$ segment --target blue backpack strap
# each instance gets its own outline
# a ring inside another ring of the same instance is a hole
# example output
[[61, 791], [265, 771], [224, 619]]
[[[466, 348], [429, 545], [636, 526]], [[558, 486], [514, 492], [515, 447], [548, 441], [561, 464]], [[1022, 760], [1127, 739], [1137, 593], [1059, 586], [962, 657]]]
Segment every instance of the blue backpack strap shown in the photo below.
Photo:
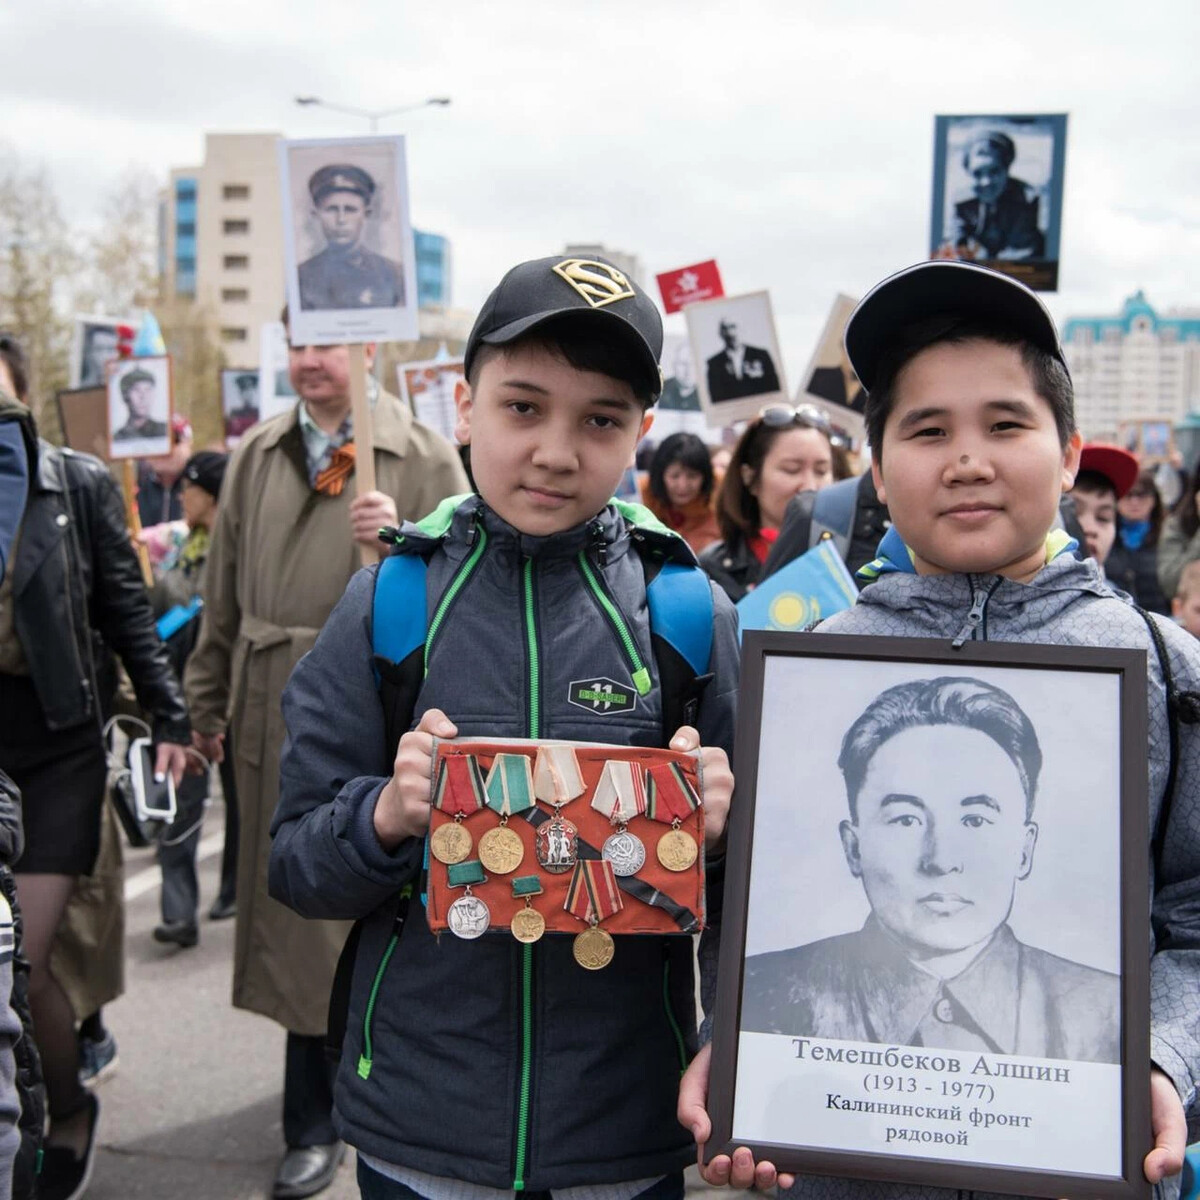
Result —
[[428, 628], [426, 588], [427, 562], [418, 554], [396, 554], [384, 559], [377, 574], [372, 611], [372, 638], [374, 655], [392, 664], [399, 664], [414, 650], [424, 644]]
[[845, 558], [853, 532], [858, 496], [859, 478], [852, 478], [829, 485], [816, 493], [813, 504], [809, 538], [809, 549], [815, 546], [826, 532], [831, 536], [840, 555]]
[[712, 646], [714, 610], [712, 592], [707, 574], [698, 566], [666, 561], [646, 588], [651, 630], [679, 652], [697, 677], [708, 673]]

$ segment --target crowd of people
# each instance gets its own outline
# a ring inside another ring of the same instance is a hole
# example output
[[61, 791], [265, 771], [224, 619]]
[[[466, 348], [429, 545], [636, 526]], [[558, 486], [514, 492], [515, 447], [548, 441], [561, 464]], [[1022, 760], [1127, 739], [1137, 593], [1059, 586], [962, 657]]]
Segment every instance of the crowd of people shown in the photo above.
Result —
[[[236, 920], [233, 1003], [284, 1028], [283, 1142], [272, 1195], [287, 1200], [327, 1188], [351, 1144], [366, 1200], [493, 1200], [522, 1191], [577, 1200], [679, 1200], [684, 1167], [708, 1139], [708, 1047], [702, 1047], [689, 939], [630, 937], [613, 964], [583, 980], [566, 937], [520, 943], [497, 931], [471, 941], [431, 934], [422, 903], [435, 739], [474, 736], [616, 742], [698, 752], [702, 760], [712, 922], [699, 947], [702, 995], [712, 1005], [738, 683], [737, 602], [814, 544], [836, 499], [845, 524], [837, 546], [863, 590], [861, 603], [817, 630], [952, 637], [962, 624], [958, 575], [995, 575], [991, 637], [1148, 648], [1151, 824], [1163, 813], [1166, 841], [1154, 844], [1155, 960], [1170, 955], [1171, 980], [1152, 974], [1152, 1144], [1143, 1149], [1151, 1184], [1182, 1170], [1187, 1119], [1197, 1116], [1200, 1041], [1177, 999], [1199, 995], [1200, 741], [1186, 725], [1166, 752], [1167, 691], [1149, 631], [1164, 644], [1180, 692], [1200, 686], [1200, 475], [1171, 465], [1172, 507], [1162, 497], [1164, 471], [1117, 446], [1083, 442], [1074, 420], [1070, 379], [1050, 316], [1024, 286], [975, 265], [933, 261], [881, 283], [852, 316], [846, 346], [867, 393], [868, 462], [818, 407], [767, 405], [721, 453], [690, 432], [652, 442], [663, 328], [656, 305], [634, 284], [600, 314], [548, 258], [515, 265], [483, 308], [466, 346], [454, 446], [418, 423], [407, 406], [369, 377], [376, 489], [358, 493], [348, 346], [291, 346], [295, 409], [246, 429], [234, 453], [194, 447], [186, 421], [174, 423], [172, 452], [139, 470], [140, 533], [128, 529], [123, 495], [105, 464], [38, 438], [21, 345], [0, 336], [0, 941], [8, 909], [18, 952], [0, 962], [0, 1195], [64, 1200], [86, 1193], [101, 1119], [96, 1087], [116, 1053], [101, 1012], [119, 985], [86, 996], [71, 974], [103, 976], [102, 964], [54, 952], [75, 922], [110, 918], [121, 891], [85, 885], [120, 876], [107, 802], [121, 721], [142, 721], [154, 744], [154, 776], [175, 781], [177, 816], [157, 837], [163, 884], [156, 940], [183, 953], [200, 940], [196, 847], [215, 772], [227, 809], [220, 891], [207, 915]], [[742, 1148], [701, 1168], [712, 1185], [788, 1189], [797, 1197], [942, 1195], [934, 1190], [783, 1175]], [[708, 659], [682, 678], [654, 623], [663, 595], [678, 593], [707, 626]], [[631, 679], [636, 701], [603, 713], [572, 698], [578, 679]], [[407, 559], [410, 593], [385, 592], [364, 556]], [[640, 444], [642, 506], [610, 501]]]

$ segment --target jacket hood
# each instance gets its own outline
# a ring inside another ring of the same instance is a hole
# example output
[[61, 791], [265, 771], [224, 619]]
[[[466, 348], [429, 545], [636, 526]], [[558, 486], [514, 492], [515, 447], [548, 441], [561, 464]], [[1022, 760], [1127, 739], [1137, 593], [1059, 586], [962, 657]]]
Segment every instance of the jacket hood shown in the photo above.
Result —
[[420, 522], [405, 522], [397, 529], [385, 531], [385, 540], [392, 542], [396, 552], [427, 556], [442, 544], [450, 555], [467, 553], [475, 541], [477, 528], [482, 527], [496, 544], [508, 545], [522, 558], [572, 557], [585, 548], [603, 546], [606, 555], [614, 558], [628, 551], [631, 538], [643, 543], [653, 556], [688, 565], [696, 565], [696, 557], [682, 537], [662, 524], [650, 510], [641, 505], [613, 500], [591, 520], [549, 535], [535, 536], [522, 533], [496, 514], [477, 493], [449, 497]]

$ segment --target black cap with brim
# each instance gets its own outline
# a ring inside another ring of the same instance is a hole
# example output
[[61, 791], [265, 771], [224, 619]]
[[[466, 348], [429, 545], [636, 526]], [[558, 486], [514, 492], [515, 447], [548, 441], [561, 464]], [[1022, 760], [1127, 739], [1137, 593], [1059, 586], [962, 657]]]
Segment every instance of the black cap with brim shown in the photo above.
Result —
[[643, 290], [612, 264], [599, 259], [579, 259], [560, 256], [529, 261], [512, 268], [486, 300], [471, 331], [464, 355], [464, 372], [469, 376], [480, 345], [504, 346], [553, 322], [594, 322], [604, 335], [622, 340], [643, 368], [648, 392], [656, 397], [662, 389], [659, 363], [662, 347], [662, 323], [659, 311]]
[[857, 305], [846, 324], [844, 339], [846, 354], [864, 388], [870, 393], [877, 378], [879, 366], [902, 329], [922, 320], [940, 316], [983, 321], [1005, 327], [1056, 358], [1066, 370], [1067, 366], [1052, 316], [1036, 294], [1019, 281], [993, 270], [972, 263], [940, 260], [920, 263], [892, 275], [874, 287]]

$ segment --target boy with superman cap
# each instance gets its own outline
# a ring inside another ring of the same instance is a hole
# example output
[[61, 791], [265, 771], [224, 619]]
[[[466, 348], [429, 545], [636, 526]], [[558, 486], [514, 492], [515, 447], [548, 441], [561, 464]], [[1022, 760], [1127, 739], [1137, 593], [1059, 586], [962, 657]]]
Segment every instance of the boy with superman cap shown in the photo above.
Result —
[[[382, 624], [376, 567], [359, 572], [288, 685], [282, 706], [289, 731], [270, 868], [271, 894], [305, 915], [361, 919], [335, 1103], [339, 1132], [356, 1148], [364, 1197], [491, 1198], [525, 1190], [587, 1193], [613, 1200], [678, 1200], [692, 1141], [675, 1117], [678, 1078], [697, 1045], [690, 937], [620, 937], [610, 966], [585, 971], [566, 936], [520, 944], [507, 932], [487, 931], [472, 941], [431, 933], [418, 897], [430, 810], [433, 739], [461, 736], [547, 738], [702, 750], [707, 843], [718, 843], [733, 786], [729, 766], [738, 660], [735, 610], [701, 572], [689, 547], [644, 509], [610, 500], [661, 390], [662, 320], [646, 293], [610, 262], [546, 257], [510, 269], [485, 303], [470, 336], [457, 395], [457, 438], [470, 446], [476, 494], [449, 499], [425, 521], [393, 531], [394, 554], [426, 560], [422, 598], [432, 619], [412, 651], [395, 660], [377, 649]], [[688, 579], [712, 650], [684, 688], [653, 622], [651, 589]], [[389, 941], [405, 888], [414, 889], [399, 939]], [[619, 702], [595, 702], [596, 690], [610, 685]]]
[[[846, 326], [845, 349], [868, 394], [865, 412], [874, 483], [893, 520], [875, 559], [858, 573], [868, 582], [855, 607], [821, 624], [816, 632], [944, 639], [956, 646], [982, 640], [1135, 648], [1146, 651], [1152, 908], [1150, 1049], [1153, 1065], [1148, 1102], [1154, 1143], [1137, 1149], [1147, 1182], [1157, 1184], [1181, 1171], [1189, 1123], [1200, 1121], [1200, 1027], [1194, 1019], [1200, 1000], [1200, 729], [1179, 719], [1176, 702], [1200, 690], [1200, 653], [1194, 640], [1168, 620], [1142, 613], [1107, 585], [1096, 561], [1076, 558], [1073, 540], [1055, 525], [1060, 496], [1072, 487], [1080, 467], [1082, 440], [1075, 424], [1072, 384], [1051, 316], [1034, 293], [1011, 278], [973, 264], [940, 261], [916, 265], [881, 282], [861, 301]], [[950, 1200], [953, 1190], [805, 1176], [779, 1180], [801, 1197]], [[703, 1050], [681, 1084], [680, 1117], [702, 1145], [712, 1132], [706, 1109], [709, 1051]], [[704, 1171], [710, 1182], [762, 1187], [775, 1181], [775, 1169], [743, 1148], [715, 1157]]]

